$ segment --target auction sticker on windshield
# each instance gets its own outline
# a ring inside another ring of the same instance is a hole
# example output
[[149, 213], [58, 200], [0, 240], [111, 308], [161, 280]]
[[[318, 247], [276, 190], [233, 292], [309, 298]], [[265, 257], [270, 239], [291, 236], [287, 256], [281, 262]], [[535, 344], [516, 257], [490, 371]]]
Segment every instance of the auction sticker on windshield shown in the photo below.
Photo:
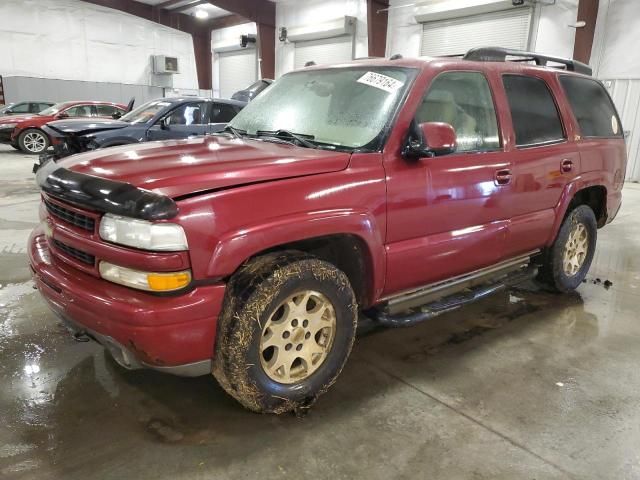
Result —
[[369, 71], [357, 80], [357, 82], [367, 85], [392, 93], [396, 91], [403, 86], [403, 82], [400, 81], [388, 76], [381, 74]]

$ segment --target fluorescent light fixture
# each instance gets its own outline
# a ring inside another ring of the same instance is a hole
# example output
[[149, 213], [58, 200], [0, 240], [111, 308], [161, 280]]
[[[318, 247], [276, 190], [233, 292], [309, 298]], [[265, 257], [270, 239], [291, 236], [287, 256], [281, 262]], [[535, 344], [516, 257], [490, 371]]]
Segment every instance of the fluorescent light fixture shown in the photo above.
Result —
[[207, 11], [203, 9], [197, 9], [195, 12], [195, 17], [199, 19], [207, 19], [209, 15]]

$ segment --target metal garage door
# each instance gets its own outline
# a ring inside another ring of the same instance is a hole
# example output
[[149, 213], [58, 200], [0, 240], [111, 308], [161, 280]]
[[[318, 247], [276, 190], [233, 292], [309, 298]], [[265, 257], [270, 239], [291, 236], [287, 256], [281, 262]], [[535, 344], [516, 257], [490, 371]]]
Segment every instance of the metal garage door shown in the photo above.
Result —
[[223, 52], [219, 53], [220, 98], [230, 98], [232, 94], [239, 90], [246, 88], [257, 80], [257, 65], [256, 50], [252, 48], [243, 50], [236, 50], [229, 52]]
[[297, 69], [304, 67], [305, 63], [312, 61], [319, 65], [349, 62], [353, 57], [353, 38], [350, 34], [345, 36], [335, 37], [326, 39], [295, 42], [295, 55], [294, 68]]
[[485, 46], [493, 46], [523, 50], [527, 50], [531, 20], [531, 8], [523, 7], [490, 13], [424, 23], [421, 50], [421, 56], [435, 56], [458, 55], [466, 53], [470, 48]]
[[637, 108], [640, 103], [640, 79], [619, 79], [615, 80], [604, 80], [603, 82], [612, 97], [620, 115], [623, 128], [625, 132], [628, 155], [628, 162], [625, 180], [630, 181], [640, 182], [640, 109]]

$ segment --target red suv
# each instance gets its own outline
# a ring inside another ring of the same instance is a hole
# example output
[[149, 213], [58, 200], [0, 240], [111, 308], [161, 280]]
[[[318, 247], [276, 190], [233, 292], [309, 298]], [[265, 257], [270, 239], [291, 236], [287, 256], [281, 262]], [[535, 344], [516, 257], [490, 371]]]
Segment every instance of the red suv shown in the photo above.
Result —
[[[277, 413], [307, 407], [336, 380], [352, 348], [359, 310], [385, 326], [405, 326], [421, 321], [533, 276], [553, 290], [567, 292], [583, 281], [595, 252], [597, 230], [613, 219], [619, 209], [626, 163], [625, 143], [618, 115], [603, 85], [589, 76], [589, 67], [573, 61], [492, 48], [471, 51], [463, 58], [368, 60], [332, 67], [311, 67], [284, 75], [233, 119], [225, 133], [192, 139], [132, 145], [75, 155], [57, 163], [45, 163], [36, 174], [42, 191], [41, 224], [30, 237], [30, 261], [36, 284], [54, 311], [79, 335], [100, 341], [125, 368], [146, 367], [182, 375], [213, 374], [229, 394], [253, 411]], [[509, 55], [526, 62], [505, 61]]]
[[100, 117], [112, 118], [126, 114], [127, 106], [120, 104], [108, 102], [85, 102], [75, 101], [56, 104], [36, 114], [0, 116], [0, 143], [6, 143], [28, 154], [38, 154], [44, 152], [51, 143], [51, 138], [41, 129], [45, 124], [54, 120], [69, 118]]

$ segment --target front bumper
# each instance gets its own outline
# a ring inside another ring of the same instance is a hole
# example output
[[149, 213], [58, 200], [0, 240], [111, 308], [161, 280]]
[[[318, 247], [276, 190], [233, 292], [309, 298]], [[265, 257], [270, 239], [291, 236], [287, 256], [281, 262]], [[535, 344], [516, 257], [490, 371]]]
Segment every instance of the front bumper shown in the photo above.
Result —
[[47, 239], [39, 227], [32, 234], [29, 240], [29, 258], [35, 284], [53, 311], [67, 323], [74, 331], [92, 338], [104, 345], [121, 365], [131, 369], [145, 367], [185, 376], [195, 376], [210, 373], [214, 349], [217, 320], [221, 308], [225, 290], [225, 284], [199, 286], [188, 292], [177, 296], [159, 296], [116, 285], [82, 272], [58, 260], [50, 253]]

